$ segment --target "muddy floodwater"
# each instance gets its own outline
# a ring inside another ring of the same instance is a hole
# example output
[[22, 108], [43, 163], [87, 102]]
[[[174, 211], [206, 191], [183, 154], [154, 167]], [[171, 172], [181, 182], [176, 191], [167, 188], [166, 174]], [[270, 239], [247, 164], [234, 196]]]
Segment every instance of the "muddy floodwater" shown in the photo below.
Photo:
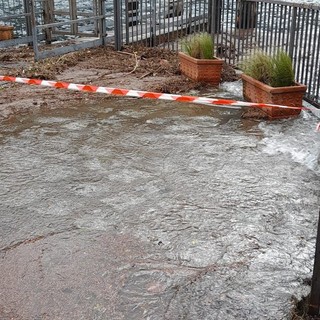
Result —
[[229, 320], [250, 319], [289, 319], [294, 297], [298, 299], [310, 292], [308, 284], [312, 274], [315, 240], [319, 209], [319, 175], [320, 133], [314, 132], [318, 121], [312, 114], [304, 111], [298, 119], [273, 121], [241, 119], [242, 110], [157, 101], [130, 99], [112, 99], [105, 105], [83, 105], [20, 116], [0, 126], [0, 319], [34, 320], [149, 319]]

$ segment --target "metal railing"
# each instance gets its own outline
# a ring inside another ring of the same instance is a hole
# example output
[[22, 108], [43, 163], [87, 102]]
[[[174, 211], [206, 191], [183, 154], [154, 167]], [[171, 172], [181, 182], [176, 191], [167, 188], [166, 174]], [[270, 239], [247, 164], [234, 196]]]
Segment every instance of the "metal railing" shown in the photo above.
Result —
[[149, 46], [163, 45], [175, 50], [176, 40], [188, 33], [201, 30], [205, 30], [208, 22], [208, 0], [119, 0], [121, 1], [114, 0], [115, 27], [115, 31], [116, 48], [120, 48], [124, 44], [139, 42]]
[[280, 50], [286, 51], [292, 58], [297, 81], [307, 85], [307, 92], [304, 99], [320, 108], [320, 60], [319, 56], [320, 48], [320, 6], [300, 3], [291, 3], [282, 1], [266, 0], [259, 1], [251, 0], [225, 0], [223, 4], [218, 0], [214, 0], [218, 9], [221, 13], [220, 17], [221, 21], [213, 20], [211, 27], [217, 46], [217, 54], [224, 58], [228, 63], [236, 66], [244, 59], [248, 57], [253, 53], [259, 50], [272, 54]]
[[[105, 23], [105, 0], [92, 0], [92, 5], [83, 8], [77, 4], [77, 0], [59, 0], [60, 7], [55, 8], [55, 0], [8, 0], [9, 4], [3, 0], [0, 0], [0, 25], [3, 24], [14, 26], [14, 38], [0, 42], [0, 48], [24, 44], [32, 45], [35, 53], [35, 61], [52, 56], [64, 54], [65, 53], [90, 47], [95, 47], [105, 43], [106, 28]], [[66, 42], [58, 47], [46, 48], [42, 44], [49, 44], [57, 40], [61, 41], [65, 40], [78, 39], [68, 46]], [[81, 41], [81, 39], [87, 38], [87, 41]], [[67, 5], [66, 9], [62, 6]]]
[[[179, 49], [179, 40], [187, 34], [203, 30], [211, 33], [215, 40], [217, 55], [230, 64], [236, 66], [244, 59], [257, 50], [262, 50], [271, 53], [281, 49], [289, 53], [293, 60], [297, 81], [307, 85], [306, 100], [320, 108], [320, 6], [272, 0], [108, 0], [91, 0], [92, 5], [86, 7], [77, 0], [0, 0], [0, 22], [15, 26], [15, 39], [0, 41], [0, 48], [23, 43], [30, 43], [34, 46], [36, 60], [76, 50], [113, 42], [117, 50], [124, 45], [139, 42], [148, 46], [163, 46], [175, 50]], [[45, 51], [41, 50], [41, 44], [63, 39], [73, 39], [74, 43]]]

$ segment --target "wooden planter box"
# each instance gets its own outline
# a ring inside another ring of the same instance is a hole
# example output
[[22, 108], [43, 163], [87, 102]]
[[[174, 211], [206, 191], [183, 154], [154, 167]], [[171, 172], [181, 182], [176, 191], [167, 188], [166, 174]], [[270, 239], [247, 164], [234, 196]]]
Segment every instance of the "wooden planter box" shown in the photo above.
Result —
[[180, 67], [181, 72], [189, 78], [196, 81], [209, 83], [213, 85], [218, 85], [221, 81], [221, 73], [223, 64], [223, 60], [217, 58], [213, 59], [196, 59], [180, 51], [178, 54], [179, 55]]
[[[247, 75], [242, 74], [243, 90], [243, 95], [245, 100], [251, 102], [273, 104], [296, 107], [301, 108], [302, 104], [303, 97], [306, 91], [307, 87], [304, 85], [296, 83], [296, 86], [280, 87], [271, 87]], [[285, 118], [300, 115], [301, 109], [280, 108], [274, 107], [263, 107], [261, 110], [267, 114], [270, 119], [274, 119]]]
[[14, 27], [12, 26], [0, 26], [0, 41], [3, 40], [9, 40], [13, 38], [13, 31]]

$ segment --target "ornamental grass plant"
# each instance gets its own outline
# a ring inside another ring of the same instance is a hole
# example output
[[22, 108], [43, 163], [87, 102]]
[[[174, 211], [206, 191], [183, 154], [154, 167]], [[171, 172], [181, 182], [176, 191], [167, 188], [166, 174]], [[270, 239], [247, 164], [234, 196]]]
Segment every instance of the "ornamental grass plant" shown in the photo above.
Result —
[[240, 67], [245, 74], [255, 79], [272, 87], [280, 87], [291, 86], [295, 85], [295, 76], [292, 61], [290, 57], [285, 51], [280, 51], [272, 56], [262, 52], [258, 52], [253, 55], [242, 63]]
[[182, 46], [183, 52], [196, 59], [215, 59], [214, 54], [214, 43], [213, 39], [211, 35], [205, 32], [203, 33], [197, 33], [189, 37], [182, 42]]

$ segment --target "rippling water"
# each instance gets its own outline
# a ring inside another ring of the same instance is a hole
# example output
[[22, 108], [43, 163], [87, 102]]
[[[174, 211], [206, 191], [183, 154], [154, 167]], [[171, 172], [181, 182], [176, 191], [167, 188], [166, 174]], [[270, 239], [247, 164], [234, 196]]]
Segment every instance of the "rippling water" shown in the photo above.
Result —
[[319, 203], [319, 133], [314, 132], [317, 120], [307, 112], [297, 119], [268, 122], [240, 119], [241, 110], [132, 99], [111, 99], [109, 105], [83, 105], [21, 117], [12, 123], [0, 126], [0, 201], [1, 295], [0, 312], [31, 320], [45, 315], [50, 319], [231, 319], [289, 319], [292, 295], [298, 298], [310, 292], [305, 280], [311, 277]]

